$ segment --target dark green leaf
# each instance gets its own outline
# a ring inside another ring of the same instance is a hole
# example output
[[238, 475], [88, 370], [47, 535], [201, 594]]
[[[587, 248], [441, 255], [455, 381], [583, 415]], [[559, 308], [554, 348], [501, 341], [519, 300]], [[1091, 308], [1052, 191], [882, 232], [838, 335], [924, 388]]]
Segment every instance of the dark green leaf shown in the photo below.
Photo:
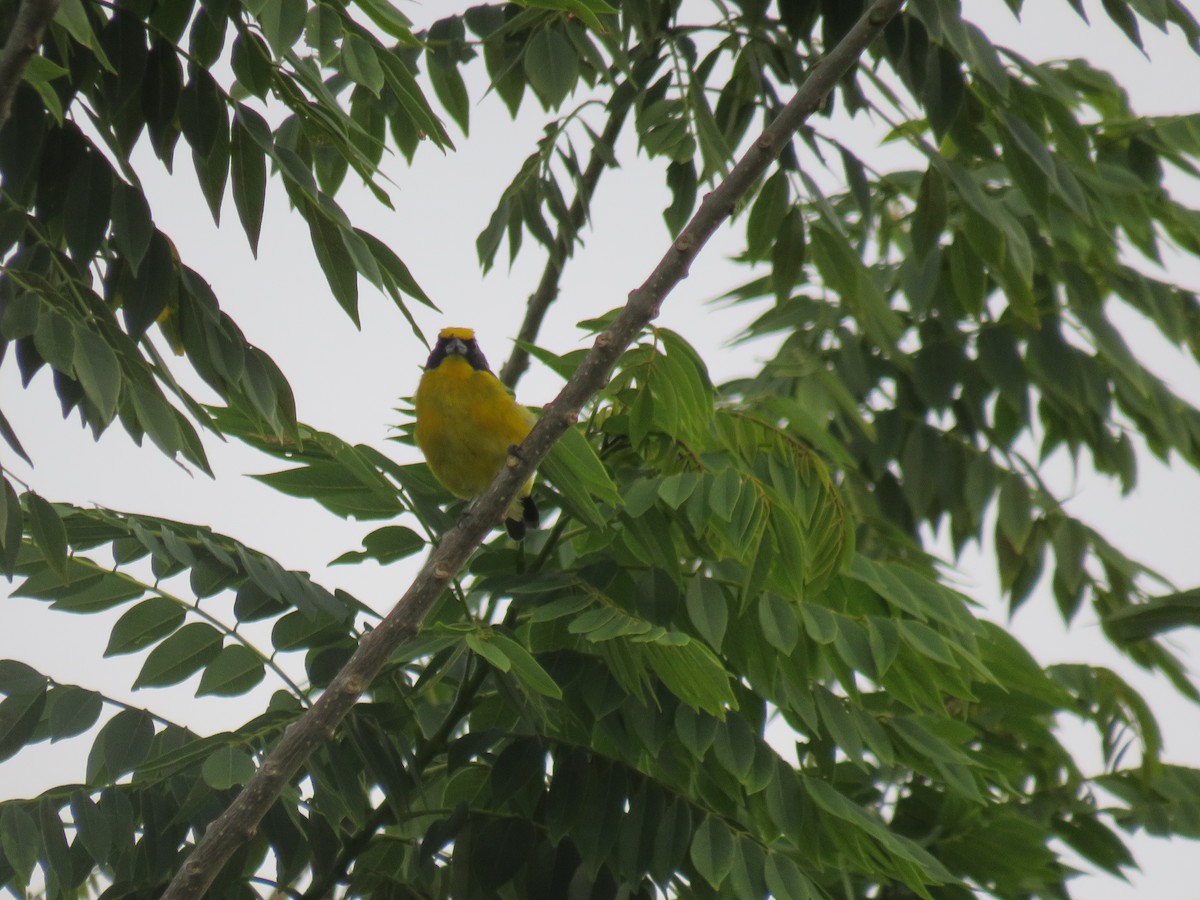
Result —
[[364, 551], [351, 551], [338, 557], [333, 563], [343, 563], [360, 562], [366, 559], [372, 559], [384, 565], [403, 559], [424, 548], [426, 544], [424, 540], [412, 530], [404, 526], [385, 526], [368, 534], [363, 540]]
[[300, 39], [303, 33], [307, 8], [306, 0], [264, 0], [256, 14], [264, 35], [276, 57], [283, 57]]
[[162, 597], [152, 597], [134, 606], [122, 615], [113, 627], [104, 653], [105, 657], [135, 652], [153, 644], [177, 630], [184, 622], [186, 613], [179, 603]]
[[201, 775], [205, 783], [214, 790], [223, 791], [235, 786], [243, 784], [252, 778], [256, 770], [254, 761], [246, 751], [233, 745], [226, 745], [219, 748], [206, 758], [201, 768]]
[[234, 696], [246, 693], [262, 681], [265, 675], [265, 666], [260, 656], [244, 645], [232, 644], [222, 648], [217, 656], [205, 666], [197, 692], [197, 696], [211, 695], [224, 696]]
[[233, 124], [230, 149], [231, 155], [232, 183], [233, 199], [253, 254], [257, 257], [257, 252], [262, 223], [265, 200], [266, 178], [266, 157], [260, 145], [251, 135], [242, 121], [242, 109], [239, 105], [239, 113]]
[[0, 816], [0, 846], [8, 862], [13, 868], [22, 890], [29, 884], [33, 869], [42, 853], [42, 841], [36, 821], [20, 804], [11, 801], [4, 804]]
[[155, 232], [148, 204], [141, 190], [119, 181], [113, 190], [111, 215], [114, 241], [131, 271], [137, 273], [148, 250]]
[[175, 273], [174, 258], [170, 242], [161, 232], [154, 230], [144, 260], [136, 272], [126, 271], [119, 284], [117, 300], [122, 308], [127, 330], [132, 338], [140, 338], [147, 328], [157, 320], [167, 306], [175, 291]]
[[384, 70], [380, 64], [373, 44], [357, 34], [351, 33], [344, 38], [342, 48], [342, 62], [345, 73], [355, 82], [377, 96], [385, 83]]
[[1155, 597], [1147, 602], [1125, 606], [1105, 616], [1103, 622], [1107, 633], [1120, 643], [1133, 643], [1183, 627], [1200, 627], [1200, 588]]
[[66, 530], [58, 513], [51, 504], [36, 494], [29, 492], [22, 496], [29, 513], [29, 529], [34, 540], [46, 561], [62, 580], [67, 581], [67, 543]]
[[48, 698], [48, 728], [50, 739], [54, 742], [75, 736], [89, 730], [98, 720], [103, 708], [103, 702], [100, 694], [73, 685], [59, 685], [51, 689]]
[[73, 256], [85, 264], [90, 261], [99, 248], [107, 232], [113, 197], [114, 176], [108, 163], [101, 154], [93, 150], [85, 154], [82, 160], [70, 177], [66, 198], [66, 240]]
[[102, 422], [109, 422], [115, 414], [121, 388], [121, 374], [117, 356], [104, 339], [89, 329], [77, 331], [74, 351], [73, 366], [76, 377], [99, 414]]
[[0, 761], [9, 759], [25, 747], [35, 736], [48, 696], [44, 681], [41, 689], [29, 692], [11, 693], [0, 703]]
[[728, 622], [728, 600], [725, 593], [715, 581], [704, 577], [689, 578], [686, 594], [686, 603], [689, 617], [702, 637], [715, 649], [720, 651]]
[[570, 41], [556, 28], [547, 26], [534, 33], [525, 46], [524, 65], [526, 76], [546, 107], [556, 110], [573, 89], [579, 75], [579, 61], [577, 53]]
[[252, 94], [261, 99], [265, 99], [272, 83], [272, 67], [269, 49], [258, 35], [250, 31], [244, 31], [238, 36], [233, 45], [231, 61], [234, 73], [240, 83]]
[[183, 626], [151, 651], [134, 682], [134, 688], [165, 686], [183, 681], [212, 661], [221, 650], [222, 634], [206, 622], [192, 622]]
[[723, 820], [715, 816], [705, 816], [695, 833], [691, 846], [690, 857], [697, 870], [714, 890], [718, 890], [734, 865], [735, 846], [733, 835]]

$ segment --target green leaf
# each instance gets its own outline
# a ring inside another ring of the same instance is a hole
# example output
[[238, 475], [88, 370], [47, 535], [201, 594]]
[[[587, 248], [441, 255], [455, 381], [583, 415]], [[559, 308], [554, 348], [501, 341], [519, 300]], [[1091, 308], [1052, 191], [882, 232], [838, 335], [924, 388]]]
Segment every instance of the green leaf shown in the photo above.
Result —
[[51, 689], [48, 698], [48, 710], [47, 714], [49, 735], [52, 743], [86, 732], [96, 724], [103, 709], [103, 701], [100, 694], [72, 685], [59, 685]]
[[528, 0], [528, 6], [535, 8], [566, 11], [577, 17], [595, 31], [604, 34], [606, 30], [597, 15], [616, 15], [618, 10], [602, 0]]
[[[0, 435], [14, 452], [32, 467], [32, 461], [19, 440], [6, 417], [0, 411]], [[8, 524], [7, 528], [16, 528], [18, 542], [21, 529], [19, 512], [14, 512], [7, 522], [16, 524]], [[4, 484], [6, 494], [13, 495], [13, 490], [5, 479]], [[17, 511], [17, 505], [11, 502], [10, 496], [9, 509]], [[5, 534], [4, 529], [0, 529], [0, 539], [4, 538]]]
[[49, 682], [45, 676], [25, 663], [9, 659], [1, 659], [0, 664], [0, 693], [10, 696], [18, 694], [31, 695], [36, 694], [44, 690]]
[[803, 270], [807, 249], [805, 219], [799, 208], [793, 206], [785, 215], [775, 237], [774, 245], [771, 251], [771, 270], [770, 283], [777, 300], [782, 304], [787, 301]]
[[149, 326], [162, 314], [175, 290], [175, 266], [170, 243], [161, 232], [154, 230], [149, 242], [145, 257], [136, 271], [123, 273], [118, 289], [118, 301], [121, 306], [127, 330], [132, 338], [139, 339]]
[[688, 580], [686, 595], [686, 604], [689, 617], [702, 637], [718, 652], [721, 648], [728, 622], [728, 600], [725, 593], [717, 583], [709, 578], [698, 576]]
[[258, 238], [263, 229], [263, 207], [266, 201], [266, 155], [241, 121], [241, 107], [234, 121], [229, 150], [233, 173], [233, 200], [238, 216], [254, 257], [258, 258]]
[[59, 515], [52, 505], [38, 495], [28, 491], [23, 497], [29, 513], [29, 529], [34, 541], [47, 563], [59, 576], [64, 582], [68, 580], [67, 563], [67, 538], [65, 528]]
[[260, 683], [265, 675], [265, 666], [258, 654], [242, 644], [232, 644], [222, 648], [217, 656], [205, 666], [197, 691], [197, 696], [213, 695], [220, 696], [237, 696], [245, 693]]
[[490, 642], [500, 649], [511, 665], [511, 672], [524, 687], [534, 693], [554, 699], [562, 699], [562, 691], [554, 680], [530, 653], [526, 648], [503, 634], [493, 633]]
[[714, 890], [718, 890], [733, 867], [735, 850], [733, 835], [722, 819], [716, 816], [705, 816], [694, 834], [690, 850], [690, 857], [697, 870]]
[[154, 737], [154, 726], [150, 715], [143, 710], [125, 709], [120, 711], [102, 727], [94, 742], [87, 761], [87, 784], [111, 783], [131, 771], [146, 757]]
[[873, 271], [867, 268], [844, 234], [838, 228], [822, 221], [812, 227], [813, 259], [823, 278], [838, 294], [876, 345], [898, 353], [896, 342], [903, 330], [899, 317], [890, 307]]
[[256, 769], [253, 759], [244, 749], [231, 745], [226, 745], [217, 749], [205, 759], [201, 767], [201, 776], [206, 784], [215, 790], [222, 791], [246, 783], [254, 776]]
[[223, 638], [220, 632], [210, 624], [203, 622], [194, 622], [186, 624], [152, 650], [134, 682], [134, 688], [167, 686], [185, 680], [212, 661], [220, 651]]
[[347, 35], [343, 41], [341, 58], [345, 73], [356, 83], [361, 85], [377, 97], [385, 82], [384, 70], [380, 64], [373, 44], [357, 34], [352, 33]]
[[1018, 552], [1025, 546], [1033, 527], [1033, 517], [1029, 490], [1023, 479], [1011, 473], [1003, 481], [1000, 487], [998, 511], [998, 528]]
[[232, 69], [239, 83], [252, 94], [260, 99], [265, 99], [271, 87], [272, 81], [272, 67], [269, 48], [255, 32], [245, 31], [238, 35], [233, 45], [231, 60]]
[[265, 0], [256, 14], [264, 36], [277, 57], [283, 57], [300, 39], [303, 33], [307, 8], [306, 0]]
[[75, 329], [69, 319], [49, 309], [43, 309], [40, 313], [34, 335], [34, 344], [40, 356], [55, 369], [67, 375], [71, 375], [75, 346]]
[[729, 677], [720, 661], [708, 647], [694, 640], [682, 644], [668, 645], [656, 642], [645, 644], [646, 656], [652, 668], [669, 690], [695, 710], [707, 712], [723, 720], [727, 709], [737, 709], [737, 702], [729, 684]]
[[121, 373], [117, 355], [102, 337], [89, 329], [81, 329], [76, 334], [73, 361], [74, 371], [88, 398], [96, 408], [103, 422], [111, 421], [116, 411], [121, 385]]
[[957, 881], [942, 864], [914, 843], [889, 831], [885, 825], [836, 789], [818, 778], [801, 775], [801, 782], [806, 792], [821, 809], [869, 836], [890, 853], [917, 866], [920, 879], [926, 884], [953, 883]]
[[795, 605], [777, 594], [767, 591], [758, 602], [759, 623], [767, 642], [786, 655], [790, 655], [799, 640], [799, 626], [797, 621]]
[[578, 428], [568, 428], [543, 461], [542, 469], [560, 493], [564, 505], [575, 517], [601, 528], [608, 520], [592, 498], [610, 506], [617, 506], [620, 502], [620, 493], [594, 449]]
[[786, 171], [779, 170], [765, 181], [750, 211], [746, 224], [747, 240], [747, 255], [752, 259], [764, 260], [783, 230], [783, 223], [791, 207], [790, 189]]
[[48, 696], [44, 680], [40, 690], [30, 692], [10, 693], [0, 705], [0, 761], [9, 759], [25, 747], [35, 736]]
[[89, 150], [72, 173], [68, 183], [65, 204], [65, 236], [73, 257], [82, 263], [89, 263], [99, 248], [107, 232], [113, 195], [114, 178], [112, 170], [102, 154]]
[[29, 84], [37, 91], [43, 102], [59, 124], [63, 122], [63, 108], [56, 90], [50, 82], [68, 74], [68, 70], [61, 67], [43, 55], [34, 55], [28, 61], [22, 75], [23, 80]]
[[161, 597], [153, 597], [135, 605], [123, 614], [113, 627], [103, 656], [108, 657], [139, 651], [177, 630], [184, 622], [186, 615], [184, 608], [177, 602]]
[[306, 203], [301, 208], [309, 227], [313, 246], [318, 260], [336, 300], [355, 324], [359, 328], [357, 271], [351, 263], [342, 236], [341, 226], [329, 220], [315, 204]]
[[1103, 623], [1106, 633], [1119, 643], [1125, 644], [1134, 643], [1183, 627], [1200, 627], [1200, 587], [1157, 597], [1146, 602], [1125, 606], [1104, 616]]
[[34, 819], [21, 805], [15, 802], [8, 802], [3, 805], [3, 809], [0, 813], [0, 847], [16, 875], [19, 885], [23, 888], [29, 884], [33, 869], [42, 853], [42, 842], [40, 832]]
[[556, 110], [573, 89], [579, 76], [579, 60], [575, 48], [558, 28], [547, 26], [535, 32], [525, 46], [524, 69], [530, 84], [537, 93], [545, 106]]
[[814, 885], [804, 876], [799, 867], [792, 859], [781, 852], [769, 852], [764, 867], [764, 875], [768, 889], [777, 900], [808, 900], [819, 895]]
[[443, 54], [437, 53], [431, 49], [426, 55], [428, 74], [436, 95], [446, 109], [465, 134], [469, 131], [470, 100], [464, 80], [454, 60], [445, 58]]
[[421, 550], [426, 546], [426, 541], [409, 528], [395, 525], [380, 528], [368, 534], [363, 540], [364, 551], [350, 551], [343, 554], [333, 561], [334, 564], [355, 563], [370, 559], [386, 565], [409, 556]]
[[70, 806], [77, 835], [82, 845], [96, 863], [101, 863], [109, 859], [109, 852], [112, 842], [112, 827], [107, 817], [83, 788], [71, 792]]
[[139, 188], [119, 182], [115, 186], [112, 196], [112, 206], [111, 213], [113, 240], [131, 271], [137, 273], [148, 251], [155, 232], [149, 207], [143, 193]]
[[411, 22], [388, 0], [355, 0], [356, 5], [382, 30], [390, 36], [399, 40], [401, 44], [414, 45], [416, 42], [411, 32]]
[[508, 672], [512, 667], [512, 662], [506, 653], [494, 640], [494, 635], [475, 632], [470, 632], [465, 635], [465, 642], [469, 648], [501, 672]]
[[62, 0], [54, 17], [54, 22], [64, 27], [77, 42], [92, 50], [100, 64], [109, 72], [116, 71], [105, 53], [92, 28], [82, 0]]

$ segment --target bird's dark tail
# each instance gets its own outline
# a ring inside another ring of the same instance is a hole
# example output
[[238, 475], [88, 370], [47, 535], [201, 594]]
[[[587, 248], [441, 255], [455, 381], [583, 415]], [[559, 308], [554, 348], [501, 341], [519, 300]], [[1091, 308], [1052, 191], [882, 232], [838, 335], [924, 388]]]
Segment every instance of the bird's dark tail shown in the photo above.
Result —
[[539, 527], [540, 521], [540, 515], [532, 496], [520, 497], [521, 509], [521, 518], [506, 517], [505, 526], [508, 534], [514, 541], [520, 541], [524, 539], [527, 529]]

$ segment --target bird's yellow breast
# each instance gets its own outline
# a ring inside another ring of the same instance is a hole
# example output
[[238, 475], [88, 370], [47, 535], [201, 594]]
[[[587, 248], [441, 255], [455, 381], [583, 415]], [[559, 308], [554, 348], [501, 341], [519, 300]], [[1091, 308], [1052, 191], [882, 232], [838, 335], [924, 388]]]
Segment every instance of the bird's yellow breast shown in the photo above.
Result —
[[[415, 396], [416, 416], [415, 438], [433, 473], [446, 488], [460, 498], [472, 498], [486, 490], [503, 465], [510, 446], [520, 443], [530, 431], [534, 420], [527, 410], [518, 405], [499, 380], [491, 372], [475, 369], [460, 356], [448, 356], [435, 368], [423, 374]], [[527, 485], [521, 493], [528, 495], [531, 485]]]

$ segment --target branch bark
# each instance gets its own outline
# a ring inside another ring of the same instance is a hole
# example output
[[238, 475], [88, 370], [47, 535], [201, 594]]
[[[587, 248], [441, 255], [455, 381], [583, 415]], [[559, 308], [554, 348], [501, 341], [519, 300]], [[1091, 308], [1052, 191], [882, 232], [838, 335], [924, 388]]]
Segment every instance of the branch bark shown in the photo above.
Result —
[[314, 705], [289, 728], [230, 806], [212, 823], [162, 895], [162, 900], [198, 900], [236, 849], [251, 838], [263, 816], [314, 749], [329, 738], [396, 649], [418, 633], [421, 622], [553, 444], [575, 423], [584, 404], [604, 385], [621, 354], [656, 315], [669, 292], [687, 275], [689, 266], [718, 227], [730, 216], [739, 200], [774, 161], [804, 120], [810, 116], [900, 8], [905, 0], [876, 0], [842, 40], [816, 65], [784, 109], [751, 146], [723, 182], [710, 193], [643, 284], [630, 293], [627, 304], [611, 325], [597, 336], [589, 353], [485, 494], [472, 503], [459, 523], [444, 535], [408, 589], [378, 627], [363, 638], [354, 654]]
[[60, 0], [22, 0], [14, 25], [0, 54], [0, 128], [6, 123], [11, 113], [11, 106], [27, 63], [40, 46], [44, 32], [58, 10]]

